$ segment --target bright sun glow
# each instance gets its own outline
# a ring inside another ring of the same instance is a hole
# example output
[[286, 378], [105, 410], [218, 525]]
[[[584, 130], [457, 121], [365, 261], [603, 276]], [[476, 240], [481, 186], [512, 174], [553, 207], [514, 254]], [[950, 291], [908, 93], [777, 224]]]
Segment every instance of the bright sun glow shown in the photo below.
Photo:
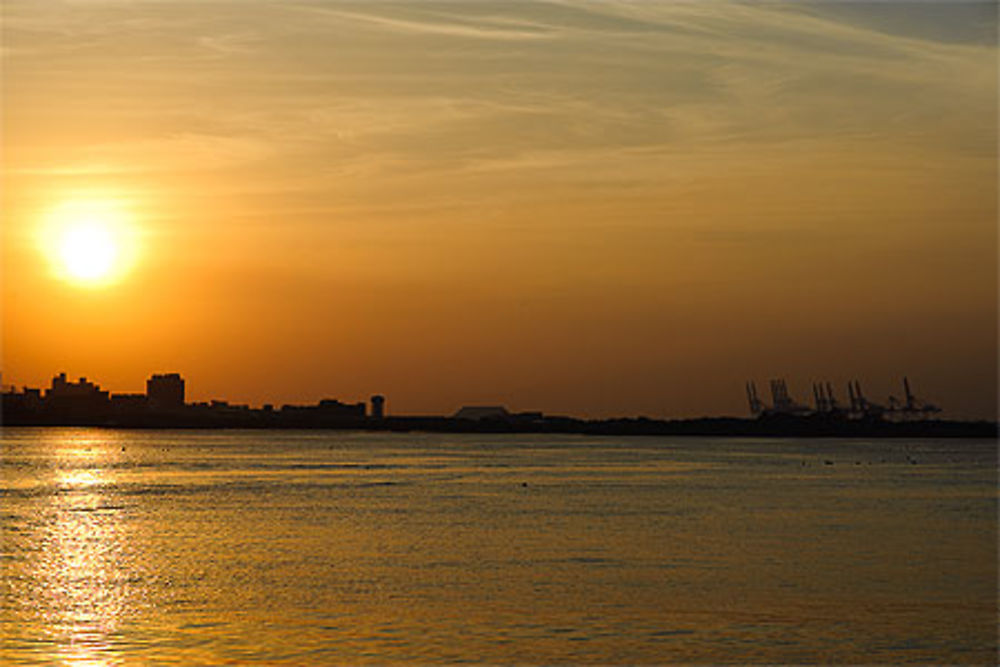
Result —
[[118, 251], [117, 245], [110, 230], [99, 223], [82, 223], [65, 230], [60, 243], [60, 255], [64, 266], [71, 277], [86, 281], [99, 279], [107, 276], [113, 268]]
[[128, 269], [134, 256], [134, 234], [129, 217], [123, 207], [110, 201], [95, 201], [85, 200], [66, 202], [50, 211], [43, 226], [41, 244], [53, 267], [55, 274], [68, 282], [82, 286], [98, 286], [116, 282]]

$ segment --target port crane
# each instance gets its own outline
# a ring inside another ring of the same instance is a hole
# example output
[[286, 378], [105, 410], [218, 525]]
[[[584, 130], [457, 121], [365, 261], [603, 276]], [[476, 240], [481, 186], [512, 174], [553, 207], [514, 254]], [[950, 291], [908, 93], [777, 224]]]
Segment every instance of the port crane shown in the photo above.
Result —
[[904, 419], [922, 418], [926, 418], [931, 415], [941, 412], [941, 408], [936, 405], [922, 400], [914, 396], [911, 390], [908, 378], [904, 376], [903, 380], [904, 394], [904, 399], [900, 400], [894, 396], [890, 396], [888, 400], [889, 407], [887, 412], [894, 417], [900, 417]]
[[850, 380], [847, 384], [848, 401], [846, 405], [841, 404], [836, 397], [830, 382], [816, 382], [812, 384], [814, 408], [799, 403], [791, 397], [784, 379], [770, 379], [771, 405], [765, 404], [760, 398], [753, 380], [746, 382], [745, 388], [750, 411], [754, 416], [775, 415], [807, 416], [820, 414], [849, 419], [880, 419], [905, 420], [924, 419], [941, 411], [940, 407], [916, 397], [911, 390], [908, 378], [903, 377], [904, 399], [889, 396], [886, 406], [871, 401], [865, 394], [858, 379]]

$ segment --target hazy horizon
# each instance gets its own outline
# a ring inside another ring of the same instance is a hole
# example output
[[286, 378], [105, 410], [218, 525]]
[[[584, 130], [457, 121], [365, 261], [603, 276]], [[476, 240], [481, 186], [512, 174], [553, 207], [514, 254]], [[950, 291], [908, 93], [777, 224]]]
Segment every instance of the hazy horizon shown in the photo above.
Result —
[[[54, 373], [85, 376], [114, 391], [141, 391], [150, 373], [182, 372], [190, 400], [226, 399], [236, 403], [310, 403], [327, 396], [353, 401], [384, 393], [391, 413], [451, 413], [463, 404], [488, 404], [588, 417], [746, 415], [744, 381], [784, 377], [796, 399], [811, 401], [811, 381], [830, 381], [842, 401], [846, 380], [858, 378], [872, 401], [901, 393], [902, 378], [951, 417], [997, 419], [997, 8], [994, 2], [757, 3], [629, 2], [206, 2], [10, 0], [3, 5], [2, 367], [4, 383], [46, 387]], [[89, 215], [120, 222], [115, 271], [93, 281], [45, 231]]]
[[[266, 405], [277, 408], [287, 405], [314, 405], [323, 400], [337, 400], [346, 404], [365, 403], [365, 410], [369, 412], [371, 400], [377, 396], [345, 396], [328, 393], [304, 398], [296, 402], [280, 401], [273, 403], [251, 399], [242, 402], [232, 401], [226, 396], [204, 396], [196, 391], [191, 393], [190, 380], [175, 369], [168, 372], [156, 372], [148, 375], [178, 374], [185, 380], [186, 388], [185, 404], [206, 403], [217, 400], [236, 405], [246, 405], [252, 409], [259, 409]], [[18, 391], [29, 389], [41, 389], [45, 396], [53, 383], [60, 379], [72, 384], [89, 382], [112, 395], [127, 395], [146, 394], [148, 390], [144, 382], [127, 387], [110, 387], [103, 384], [100, 378], [76, 375], [62, 371], [52, 377], [50, 381], [36, 386], [13, 383], [3, 377], [3, 388]], [[537, 411], [553, 417], [592, 418], [596, 416], [587, 414], [554, 414], [541, 405], [524, 407], [517, 404], [501, 404], [481, 401], [473, 404], [467, 402], [444, 409], [437, 413], [403, 413], [399, 411], [391, 411], [391, 403], [385, 414], [393, 416], [449, 416], [464, 407], [505, 407], [512, 413]], [[903, 405], [906, 399], [905, 382], [908, 378], [903, 378], [899, 387], [886, 392], [884, 396], [872, 393], [866, 384], [854, 379], [849, 382], [860, 384], [864, 399], [876, 408], [892, 408], [890, 396]], [[629, 412], [597, 416], [612, 418], [620, 417], [631, 418], [639, 417], [660, 419], [689, 418], [723, 418], [757, 416], [747, 407], [743, 410], [728, 414], [675, 415], [667, 413], [655, 414]], [[828, 383], [822, 383], [824, 396], [830, 390], [838, 406], [845, 409], [852, 405], [850, 397], [851, 390], [846, 385], [834, 387]], [[788, 388], [792, 400], [811, 409], [818, 409], [812, 384], [806, 390], [796, 392], [797, 387]], [[938, 411], [940, 407], [912, 389], [918, 408], [928, 407], [922, 418], [950, 418], [949, 414], [940, 415]], [[769, 379], [763, 383], [752, 379], [748, 380], [767, 409], [773, 403]], [[745, 386], [743, 395], [745, 399], [750, 388]], [[384, 405], [386, 397], [377, 393]]]

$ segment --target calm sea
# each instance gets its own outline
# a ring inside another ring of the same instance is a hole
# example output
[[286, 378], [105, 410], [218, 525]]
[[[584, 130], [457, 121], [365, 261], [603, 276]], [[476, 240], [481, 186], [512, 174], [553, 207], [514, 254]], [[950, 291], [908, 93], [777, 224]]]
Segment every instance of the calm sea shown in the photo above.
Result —
[[647, 438], [288, 432], [119, 431], [95, 429], [4, 429], [2, 436], [2, 594], [0, 663], [135, 664], [300, 664], [473, 661], [494, 663], [861, 662], [995, 663], [997, 656], [997, 441]]

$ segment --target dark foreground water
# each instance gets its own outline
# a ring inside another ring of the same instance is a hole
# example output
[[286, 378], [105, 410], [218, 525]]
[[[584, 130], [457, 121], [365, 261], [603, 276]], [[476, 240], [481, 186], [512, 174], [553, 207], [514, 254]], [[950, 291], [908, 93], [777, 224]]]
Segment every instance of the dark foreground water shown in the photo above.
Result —
[[704, 438], [619, 438], [303, 432], [144, 432], [89, 429], [6, 429], [2, 436], [2, 591], [0, 663], [320, 663], [473, 661], [494, 663], [855, 662], [993, 663], [997, 657], [997, 457], [995, 441], [732, 440]]

